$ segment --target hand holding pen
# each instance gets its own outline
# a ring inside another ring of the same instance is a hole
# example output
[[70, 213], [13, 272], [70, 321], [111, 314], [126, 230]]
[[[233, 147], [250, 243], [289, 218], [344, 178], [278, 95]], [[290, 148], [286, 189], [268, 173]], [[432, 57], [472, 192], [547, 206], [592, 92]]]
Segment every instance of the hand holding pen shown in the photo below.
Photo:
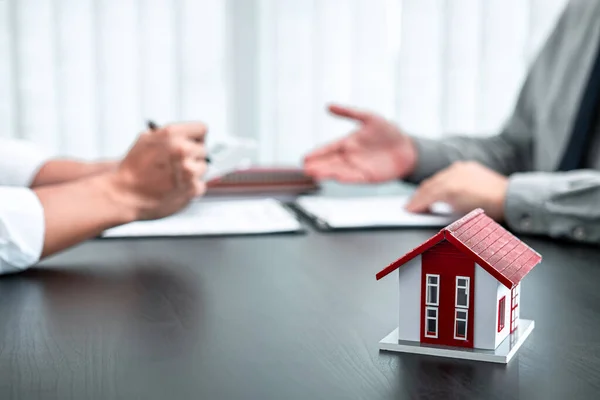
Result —
[[[149, 130], [154, 131], [156, 131], [160, 128], [159, 127], [156, 123], [151, 120], [148, 120], [147, 125]], [[210, 163], [211, 161], [209, 156], [206, 156], [205, 159], [206, 163]]]
[[114, 184], [120, 188], [121, 194], [117, 200], [127, 204], [137, 212], [133, 220], [143, 220], [156, 219], [171, 215], [187, 206], [195, 198], [204, 194], [207, 188], [203, 179], [207, 169], [206, 152], [204, 144], [207, 130], [203, 123], [178, 123], [158, 128], [156, 124], [148, 122], [150, 130], [141, 135], [117, 168]]

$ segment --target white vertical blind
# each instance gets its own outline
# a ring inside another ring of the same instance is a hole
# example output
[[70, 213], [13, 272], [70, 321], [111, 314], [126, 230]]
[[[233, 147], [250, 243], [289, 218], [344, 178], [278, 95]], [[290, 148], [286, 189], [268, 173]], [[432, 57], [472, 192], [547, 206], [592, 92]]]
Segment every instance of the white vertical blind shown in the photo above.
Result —
[[444, 15], [446, 2], [438, 0], [403, 1], [401, 26], [402, 32], [397, 89], [399, 93], [398, 110], [398, 120], [404, 129], [417, 132], [421, 135], [430, 136], [443, 130], [441, 117], [443, 112], [444, 83], [442, 79], [446, 66], [447, 54], [444, 41], [446, 32], [445, 28], [448, 19]]
[[59, 117], [59, 102], [57, 82], [58, 69], [57, 48], [57, 36], [54, 28], [56, 15], [52, 0], [20, 0], [12, 4], [13, 9], [10, 16], [13, 20], [14, 50], [13, 59], [16, 92], [13, 97], [17, 111], [18, 118], [16, 124], [20, 136], [34, 141], [40, 145], [52, 151], [58, 150], [60, 146]]
[[179, 21], [180, 25], [179, 88], [181, 106], [179, 118], [185, 120], [201, 120], [207, 123], [212, 136], [232, 133], [229, 128], [232, 103], [230, 96], [230, 89], [231, 66], [229, 60], [228, 51], [230, 44], [226, 2], [222, 0], [179, 0], [181, 4]]
[[55, 154], [92, 158], [122, 156], [150, 118], [162, 123], [180, 120], [206, 120], [217, 135], [228, 133], [229, 106], [226, 9], [225, 2], [217, 0], [58, 0], [0, 0], [0, 136], [5, 137], [20, 137], [30, 139]]
[[141, 82], [143, 65], [140, 55], [141, 42], [140, 34], [140, 11], [136, 1], [120, 1], [118, 6], [111, 0], [97, 0], [95, 12], [96, 20], [96, 41], [98, 57], [96, 63], [98, 68], [99, 110], [98, 129], [99, 127], [100, 150], [103, 154], [114, 156], [118, 155], [130, 144], [134, 134], [140, 131], [143, 118], [141, 110], [140, 94], [142, 89], [145, 85], [153, 86], [153, 82]]
[[204, 120], [210, 128], [209, 139], [227, 133], [258, 138], [260, 163], [297, 164], [307, 150], [352, 131], [354, 124], [327, 115], [326, 104], [336, 102], [367, 108], [391, 118], [408, 131], [436, 138], [449, 133], [494, 134], [509, 114], [530, 61], [541, 46], [566, 0], [121, 0], [0, 0], [0, 137], [25, 137], [58, 154], [87, 157], [113, 157], [122, 155], [150, 117], [161, 123], [177, 120]]
[[442, 92], [442, 97], [439, 103], [442, 110], [437, 133], [443, 130], [450, 132], [472, 133], [477, 131], [478, 123], [479, 99], [481, 78], [480, 67], [482, 45], [483, 25], [481, 18], [484, 2], [477, 0], [455, 0], [446, 2], [446, 22], [442, 31], [442, 38], [445, 49], [443, 53], [443, 71], [440, 76]]
[[179, 41], [181, 25], [180, 15], [181, 5], [181, 0], [145, 0], [139, 14], [139, 29], [138, 34], [140, 38], [139, 48], [140, 62], [139, 75], [141, 116], [146, 119], [152, 119], [155, 123], [161, 124], [178, 119], [181, 111], [179, 77], [179, 68], [181, 60], [181, 49]]
[[17, 131], [15, 123], [17, 118], [16, 111], [15, 96], [17, 92], [15, 85], [16, 78], [14, 74], [14, 40], [13, 27], [15, 23], [12, 13], [12, 3], [7, 1], [0, 1], [0, 138], [15, 136]]
[[56, 152], [75, 155], [85, 158], [93, 158], [101, 153], [100, 129], [103, 125], [99, 111], [99, 97], [102, 88], [98, 85], [99, 69], [95, 35], [96, 27], [95, 9], [93, 0], [72, 0], [55, 2], [55, 18], [57, 33], [57, 71], [56, 80], [59, 86], [57, 96], [58, 104], [58, 123], [55, 128], [55, 133], [59, 138], [59, 147]]

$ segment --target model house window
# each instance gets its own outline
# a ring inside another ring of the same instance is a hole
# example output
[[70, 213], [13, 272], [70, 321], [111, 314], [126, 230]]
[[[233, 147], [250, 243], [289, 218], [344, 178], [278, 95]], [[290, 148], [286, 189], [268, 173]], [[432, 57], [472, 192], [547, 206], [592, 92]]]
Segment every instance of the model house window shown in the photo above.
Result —
[[457, 309], [455, 319], [455, 333], [454, 338], [461, 340], [466, 340], [467, 336], [467, 324], [468, 310], [463, 310]]
[[456, 308], [469, 308], [469, 285], [470, 277], [464, 277], [456, 276]]
[[425, 333], [425, 337], [438, 338], [438, 309], [435, 307], [426, 307]]
[[426, 283], [427, 287], [426, 294], [426, 305], [430, 305], [437, 306], [439, 305], [439, 275], [435, 275], [427, 274], [426, 277], [427, 282]]
[[470, 279], [469, 277], [457, 276], [456, 280], [455, 303], [456, 309], [455, 308], [454, 339], [463, 340], [467, 340], [467, 326], [468, 318], [469, 296], [469, 287]]
[[517, 286], [511, 290], [511, 315], [510, 330], [511, 334], [518, 326], [519, 314], [519, 309], [518, 305], [519, 301], [519, 286]]
[[505, 323], [505, 296], [504, 296], [499, 300], [498, 309], [498, 332], [500, 332], [504, 329]]

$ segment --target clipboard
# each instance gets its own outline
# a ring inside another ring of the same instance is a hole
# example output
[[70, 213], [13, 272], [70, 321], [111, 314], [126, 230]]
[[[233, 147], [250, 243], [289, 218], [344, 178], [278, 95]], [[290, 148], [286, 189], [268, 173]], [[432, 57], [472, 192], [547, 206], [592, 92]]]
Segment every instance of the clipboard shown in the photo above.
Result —
[[404, 207], [409, 199], [409, 195], [384, 195], [382, 196], [341, 197], [303, 196], [296, 199], [293, 203], [294, 208], [314, 225], [319, 231], [372, 230], [379, 230], [409, 228], [421, 228], [425, 229], [442, 228], [457, 220], [462, 215], [453, 212], [448, 205], [441, 203], [435, 205], [430, 213], [424, 214], [416, 214], [407, 212]]
[[107, 230], [99, 237], [104, 239], [119, 238], [150, 238], [248, 236], [302, 233], [306, 231], [297, 215], [283, 203], [278, 200], [270, 198], [261, 199], [225, 200], [213, 201], [202, 199], [195, 201], [179, 213], [158, 220], [134, 222]]

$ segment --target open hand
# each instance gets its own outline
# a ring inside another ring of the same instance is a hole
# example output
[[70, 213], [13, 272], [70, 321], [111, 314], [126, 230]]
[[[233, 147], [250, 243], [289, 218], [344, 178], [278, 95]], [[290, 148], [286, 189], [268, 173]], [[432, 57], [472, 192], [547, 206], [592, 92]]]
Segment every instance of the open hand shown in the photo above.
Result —
[[304, 166], [306, 173], [318, 179], [332, 179], [348, 183], [376, 183], [405, 177], [411, 173], [416, 162], [416, 152], [410, 138], [401, 132], [397, 126], [378, 115], [332, 104], [329, 109], [334, 115], [352, 119], [360, 124], [357, 130], [345, 137], [311, 152], [305, 157]]
[[207, 129], [202, 123], [181, 123], [163, 127], [156, 130], [142, 133], [118, 167], [115, 173], [119, 188], [130, 198], [138, 212], [137, 219], [156, 219], [170, 215], [184, 208], [194, 198], [205, 193], [205, 185], [201, 178], [206, 170], [206, 153], [204, 145], [204, 141]]
[[408, 211], [419, 213], [428, 211], [435, 202], [447, 202], [457, 213], [467, 213], [476, 208], [482, 208], [493, 219], [500, 221], [504, 218], [504, 203], [509, 180], [504, 176], [499, 174], [476, 162], [457, 162], [428, 179], [423, 181], [406, 207]]

